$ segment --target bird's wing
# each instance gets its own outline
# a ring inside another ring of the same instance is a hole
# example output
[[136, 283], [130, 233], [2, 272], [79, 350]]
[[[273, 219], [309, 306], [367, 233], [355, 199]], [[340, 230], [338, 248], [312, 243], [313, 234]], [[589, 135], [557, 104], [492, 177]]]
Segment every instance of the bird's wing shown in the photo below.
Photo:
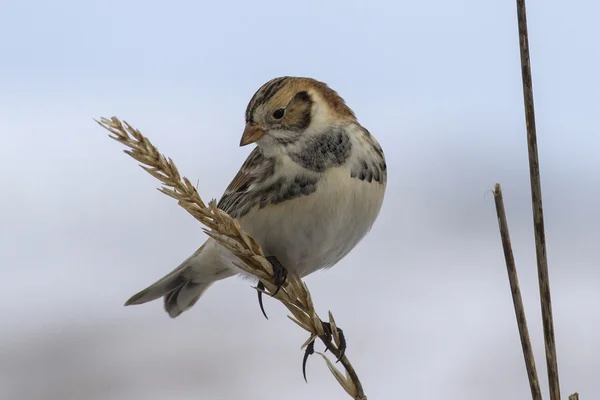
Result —
[[263, 183], [274, 175], [275, 161], [270, 158], [266, 158], [257, 146], [250, 154], [234, 178], [225, 191], [218, 204], [218, 208], [228, 213], [235, 218], [239, 217], [247, 213], [252, 206], [256, 205], [255, 198], [260, 192], [252, 188], [254, 185]]

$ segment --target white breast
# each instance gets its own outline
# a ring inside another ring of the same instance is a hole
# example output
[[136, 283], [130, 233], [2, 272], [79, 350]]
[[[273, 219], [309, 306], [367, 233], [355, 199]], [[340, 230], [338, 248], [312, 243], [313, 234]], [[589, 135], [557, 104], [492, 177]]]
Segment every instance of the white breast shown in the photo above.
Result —
[[256, 239], [268, 256], [274, 255], [287, 268], [294, 271], [301, 276], [305, 276], [319, 269], [333, 266], [354, 248], [370, 229], [379, 213], [384, 196], [385, 185], [378, 182], [367, 182], [351, 177], [347, 165], [336, 168], [331, 168], [322, 174], [314, 193], [260, 209], [255, 209], [240, 219], [241, 226]]

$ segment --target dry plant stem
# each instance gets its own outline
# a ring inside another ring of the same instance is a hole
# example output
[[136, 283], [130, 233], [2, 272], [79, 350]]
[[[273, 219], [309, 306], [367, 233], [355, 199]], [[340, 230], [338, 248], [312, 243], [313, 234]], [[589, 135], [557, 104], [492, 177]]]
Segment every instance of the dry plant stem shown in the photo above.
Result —
[[571, 395], [570, 395], [568, 399], [571, 400], [579, 400], [579, 396], [577, 392], [575, 393]]
[[[329, 346], [329, 351], [334, 355], [336, 359], [339, 359], [347, 373], [347, 374], [356, 386], [357, 393], [360, 393], [362, 397], [356, 397], [357, 400], [367, 400], [367, 398], [363, 391], [361, 383], [357, 376], [356, 372], [351, 364], [347, 359], [345, 353], [340, 360], [341, 351], [337, 347]], [[321, 339], [326, 346], [328, 346], [326, 339], [322, 338]]]
[[560, 400], [560, 391], [557, 360], [548, 270], [542, 199], [535, 119], [528, 35], [525, 0], [516, 0], [517, 8], [523, 93], [526, 121], [530, 174], [535, 241], [542, 315], [547, 368], [551, 400]]
[[[201, 199], [196, 189], [187, 178], [181, 177], [173, 161], [160, 154], [155, 146], [136, 129], [114, 117], [110, 119], [102, 118], [99, 124], [110, 132], [109, 136], [131, 149], [124, 152], [141, 163], [143, 169], [162, 182], [161, 192], [177, 200], [179, 205], [208, 228], [204, 231], [238, 257], [240, 261], [236, 266], [260, 280], [265, 287], [265, 291], [284, 304], [293, 316], [288, 317], [311, 334], [311, 339], [319, 337], [335, 357], [340, 357], [340, 342], [337, 334], [332, 335], [331, 339], [327, 338], [323, 323], [316, 313], [308, 288], [297, 275], [289, 272], [285, 283], [277, 293], [273, 295], [277, 289], [272, 266], [266, 258], [262, 250], [251, 236], [244, 232], [237, 221], [218, 208], [214, 200], [207, 205]], [[335, 368], [329, 359], [324, 357], [331, 372], [347, 393], [356, 400], [367, 400], [359, 379], [348, 358], [344, 355], [340, 361], [346, 371], [345, 375]], [[329, 322], [334, 330], [336, 325], [330, 312]]]
[[525, 312], [519, 284], [517, 272], [512, 249], [502, 193], [500, 184], [496, 184], [494, 190], [494, 196], [498, 221], [510, 285], [520, 338], [533, 400], [541, 400], [542, 398], [536, 367], [526, 320]]

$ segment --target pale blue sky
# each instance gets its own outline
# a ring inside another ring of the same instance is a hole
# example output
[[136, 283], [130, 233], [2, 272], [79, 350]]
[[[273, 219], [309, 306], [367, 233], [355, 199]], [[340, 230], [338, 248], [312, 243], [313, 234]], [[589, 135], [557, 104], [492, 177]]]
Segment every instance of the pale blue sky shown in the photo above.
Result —
[[[91, 119], [116, 115], [138, 127], [192, 179], [205, 199], [218, 198], [250, 150], [238, 147], [246, 104], [258, 86], [278, 75], [303, 75], [323, 80], [339, 92], [386, 150], [389, 168], [389, 188], [380, 219], [369, 236], [335, 268], [307, 279], [321, 315], [331, 309], [349, 337], [349, 351], [370, 399], [406, 398], [429, 400], [527, 398], [529, 394], [499, 240], [492, 197], [484, 194], [498, 181], [502, 183], [541, 381], [546, 382], [529, 201], [529, 185], [515, 6], [514, 1], [487, 0], [242, 2], [72, 1], [5, 1], [0, 1], [0, 158], [3, 162], [0, 201], [0, 397], [4, 399], [264, 399], [347, 398], [318, 358], [309, 360], [309, 385], [303, 383], [300, 367], [303, 333], [287, 320], [281, 306], [267, 300], [270, 321], [263, 320], [247, 282], [232, 280], [214, 285], [193, 310], [171, 321], [158, 303], [123, 309], [125, 299], [173, 268], [200, 245], [204, 237], [198, 224], [171, 200], [156, 191], [157, 182], [141, 170]], [[598, 15], [600, 4], [591, 0], [528, 2], [530, 39], [562, 395], [579, 390], [585, 400], [599, 396], [600, 268], [598, 260], [600, 175]]]

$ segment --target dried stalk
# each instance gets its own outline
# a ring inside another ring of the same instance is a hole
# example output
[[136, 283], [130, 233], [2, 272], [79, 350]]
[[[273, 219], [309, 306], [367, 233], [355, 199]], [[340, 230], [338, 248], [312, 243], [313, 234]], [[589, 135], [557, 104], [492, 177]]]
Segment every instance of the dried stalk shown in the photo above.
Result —
[[523, 302], [521, 293], [509, 233], [502, 193], [500, 184], [496, 184], [494, 190], [494, 195], [499, 227], [507, 269], [509, 280], [522, 348], [532, 396], [532, 400], [542, 400], [541, 392], [532, 348], [529, 335]]
[[[187, 178], [181, 177], [173, 161], [158, 152], [157, 148], [138, 130], [114, 117], [110, 119], [103, 118], [97, 122], [111, 133], [109, 136], [131, 149], [123, 151], [142, 164], [141, 167], [161, 182], [163, 186], [159, 190], [163, 193], [177, 200], [178, 204], [209, 229], [203, 230], [229, 250], [241, 260], [237, 265], [240, 269], [254, 276], [262, 282], [268, 294], [275, 294], [276, 288], [272, 267], [260, 247], [252, 237], [243, 231], [238, 222], [216, 206], [216, 202], [212, 200], [206, 205], [200, 197], [196, 189]], [[326, 333], [326, 329], [315, 311], [309, 290], [302, 280], [290, 270], [285, 284], [273, 297], [284, 304], [293, 316], [287, 316], [298, 325], [310, 333], [310, 338], [303, 344], [302, 349], [318, 336], [334, 356], [339, 359], [346, 371], [346, 375], [341, 372], [323, 355], [332, 374], [348, 394], [355, 400], [366, 400], [361, 383], [352, 365], [345, 354], [340, 358], [340, 341], [333, 316], [329, 312], [329, 321], [333, 333], [330, 338]]]
[[551, 400], [560, 400], [560, 391], [558, 369], [549, 280], [543, 212], [539, 164], [532, 83], [526, 13], [525, 0], [517, 0], [517, 9], [521, 66], [524, 104], [526, 121], [529, 163], [535, 242], [542, 315], [545, 344], [546, 360]]

